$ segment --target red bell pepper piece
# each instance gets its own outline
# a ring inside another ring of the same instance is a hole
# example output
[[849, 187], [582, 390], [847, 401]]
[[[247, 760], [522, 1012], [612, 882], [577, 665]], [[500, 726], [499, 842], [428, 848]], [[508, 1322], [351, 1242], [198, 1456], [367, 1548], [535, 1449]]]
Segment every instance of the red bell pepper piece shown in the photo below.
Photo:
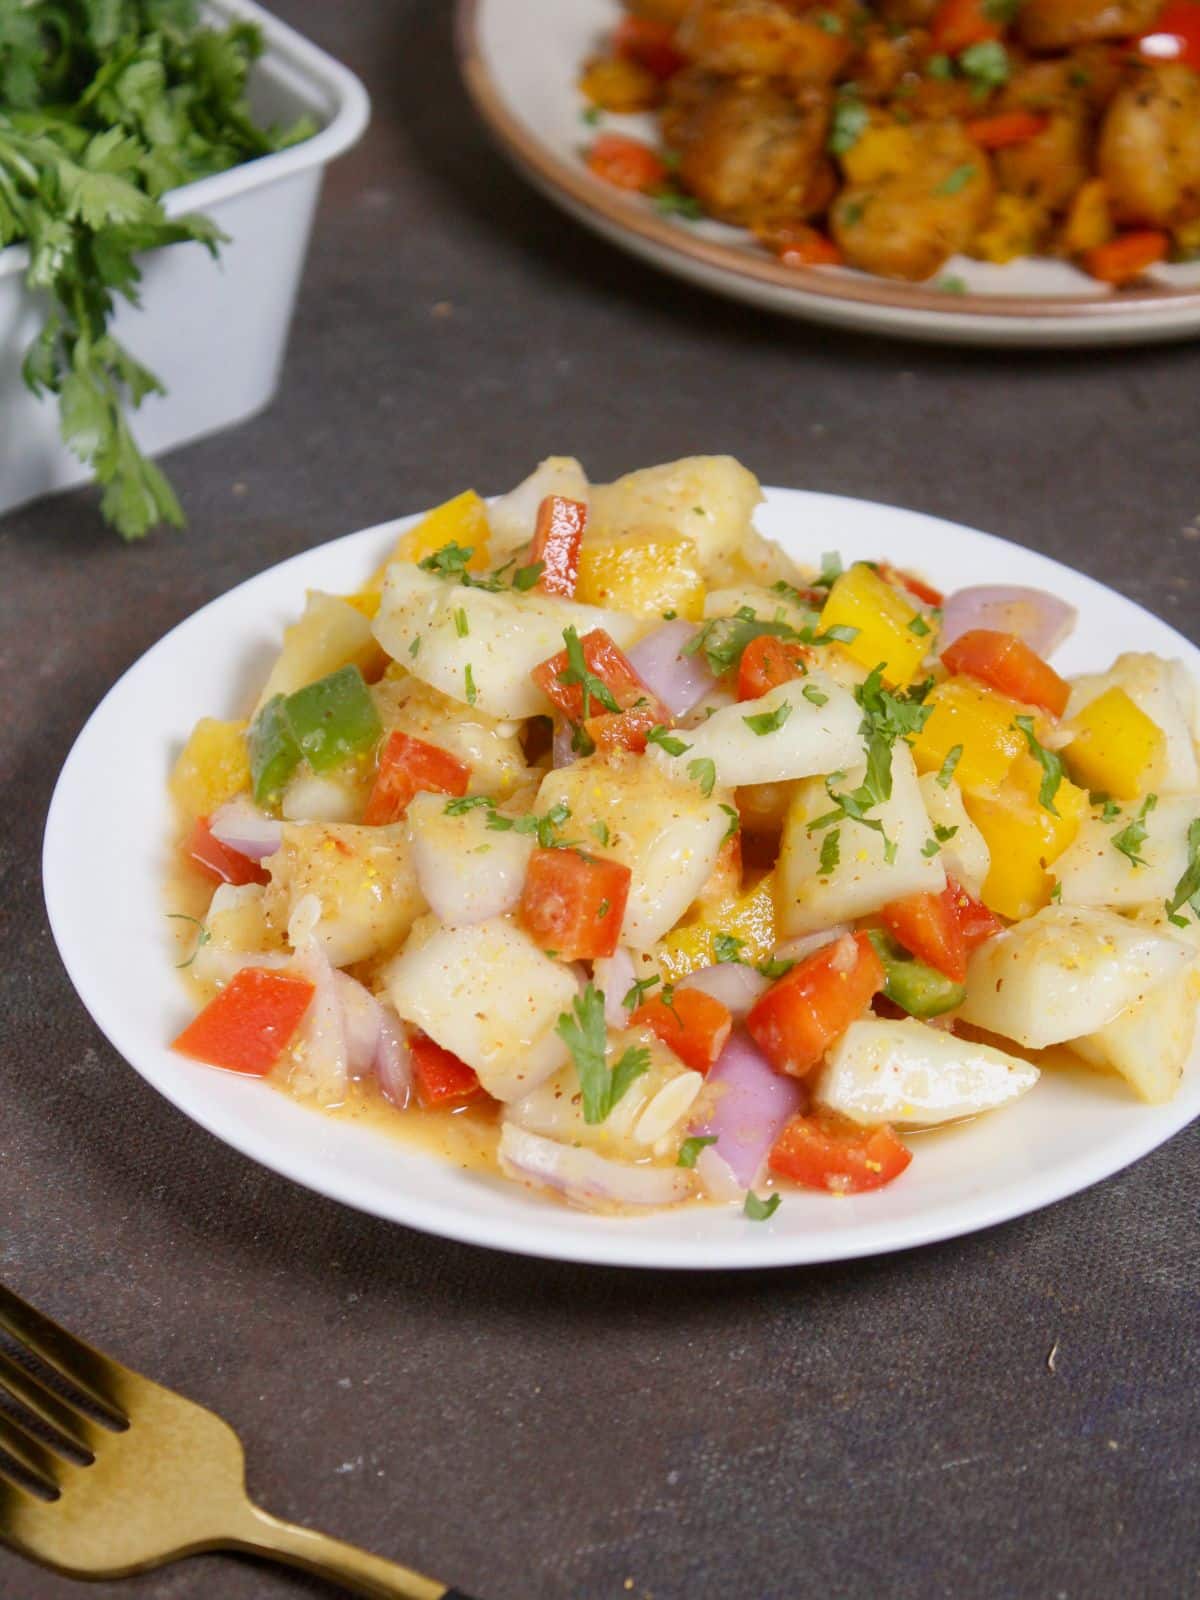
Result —
[[931, 26], [931, 47], [934, 52], [955, 55], [972, 45], [991, 40], [999, 40], [1003, 34], [1003, 26], [990, 14], [988, 0], [942, 0], [933, 16]]
[[738, 665], [737, 692], [739, 700], [756, 699], [780, 684], [805, 674], [807, 661], [812, 659], [813, 653], [793, 641], [787, 641], [770, 634], [763, 634], [752, 639], [743, 651]]
[[465, 794], [470, 778], [470, 767], [445, 750], [395, 729], [388, 737], [380, 756], [377, 776], [364, 813], [363, 822], [370, 826], [384, 825], [402, 818], [415, 794], [423, 791], [459, 796]]
[[885, 986], [885, 971], [866, 933], [859, 932], [831, 942], [803, 960], [762, 995], [745, 1018], [748, 1031], [776, 1071], [801, 1078], [820, 1062], [828, 1049], [866, 1009], [873, 995]]
[[185, 852], [199, 869], [215, 881], [240, 886], [253, 883], [264, 884], [268, 882], [268, 875], [258, 862], [223, 844], [211, 832], [207, 818], [197, 818], [185, 845]]
[[631, 1015], [630, 1026], [646, 1026], [690, 1068], [706, 1074], [721, 1054], [732, 1030], [732, 1016], [727, 1007], [713, 997], [698, 989], [677, 989], [668, 999], [657, 995], [642, 1003]]
[[484, 1093], [474, 1069], [422, 1032], [417, 1032], [409, 1040], [410, 1058], [418, 1097], [425, 1109], [444, 1109], [469, 1102]]
[[230, 1071], [260, 1077], [270, 1073], [295, 1032], [315, 992], [312, 982], [289, 972], [249, 967], [241, 969], [174, 1040], [171, 1048], [198, 1061]]
[[891, 585], [902, 588], [922, 604], [932, 607], [941, 607], [945, 601], [943, 593], [920, 577], [906, 569], [899, 568], [882, 561], [878, 566], [879, 574]]
[[1151, 266], [1167, 258], [1170, 245], [1169, 235], [1162, 230], [1145, 229], [1127, 232], [1086, 252], [1082, 259], [1086, 271], [1095, 278], [1115, 286], [1119, 286], [1136, 280]]
[[957, 637], [942, 653], [941, 660], [951, 674], [972, 676], [1013, 699], [1043, 708], [1056, 717], [1061, 716], [1069, 700], [1070, 686], [1048, 663], [1015, 634], [979, 627]]
[[644, 193], [649, 193], [661, 188], [668, 178], [668, 168], [653, 149], [642, 141], [615, 133], [605, 133], [595, 140], [586, 157], [586, 164], [593, 175], [618, 188]]
[[535, 586], [542, 592], [569, 598], [574, 596], [578, 580], [580, 549], [587, 516], [587, 507], [583, 503], [560, 496], [552, 495], [544, 498], [538, 508], [535, 530], [529, 557], [530, 563], [542, 562], [544, 567]]
[[660, 80], [667, 80], [685, 64], [686, 59], [677, 48], [673, 29], [666, 23], [650, 18], [627, 15], [617, 26], [613, 34], [613, 50], [618, 57], [635, 61]]
[[990, 116], [972, 119], [966, 123], [966, 130], [973, 141], [985, 150], [996, 150], [1027, 142], [1045, 130], [1049, 123], [1048, 116], [1021, 109], [1015, 109]]
[[519, 921], [538, 945], [565, 960], [593, 959], [612, 955], [617, 945], [632, 877], [630, 869], [617, 861], [594, 857], [572, 848], [535, 848], [526, 873], [519, 910]]
[[832, 1119], [816, 1116], [798, 1116], [788, 1123], [767, 1158], [770, 1170], [804, 1187], [839, 1194], [860, 1193], [880, 1188], [896, 1179], [909, 1165], [912, 1155], [887, 1124], [868, 1129], [835, 1123]]

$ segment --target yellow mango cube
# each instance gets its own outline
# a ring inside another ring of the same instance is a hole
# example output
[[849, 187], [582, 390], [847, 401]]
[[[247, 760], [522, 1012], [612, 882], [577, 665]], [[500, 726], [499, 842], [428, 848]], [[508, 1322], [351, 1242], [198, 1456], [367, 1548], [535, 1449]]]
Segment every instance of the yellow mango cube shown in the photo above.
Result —
[[1016, 258], [1034, 253], [1045, 225], [1046, 213], [1040, 205], [1021, 196], [1009, 193], [1001, 193], [996, 196], [989, 218], [976, 235], [971, 247], [971, 253], [980, 259], [998, 264], [1004, 264]]
[[248, 723], [244, 721], [223, 721], [205, 717], [197, 722], [174, 766], [169, 782], [170, 790], [179, 810], [189, 819], [210, 815], [217, 807], [249, 787], [251, 779], [249, 759], [245, 736]]
[[471, 573], [487, 570], [489, 562], [489, 527], [485, 503], [474, 490], [468, 490], [428, 512], [419, 522], [400, 536], [391, 554], [378, 568], [365, 587], [369, 590], [382, 588], [388, 566], [394, 561], [401, 560], [417, 564], [451, 543], [474, 552], [466, 565]]
[[882, 663], [884, 680], [892, 687], [906, 687], [914, 678], [933, 642], [930, 628], [915, 633], [910, 625], [921, 615], [903, 596], [868, 565], [857, 562], [834, 582], [819, 619], [822, 633], [835, 625], [856, 629], [855, 639], [841, 645], [848, 655], [869, 671]]
[[377, 613], [381, 602], [381, 593], [376, 590], [366, 589], [340, 597], [369, 620], [373, 619]]
[[641, 531], [585, 538], [581, 550], [576, 598], [584, 603], [613, 608], [639, 616], [659, 617], [667, 610], [691, 621], [703, 618], [705, 588], [695, 543], [685, 536], [668, 531]]
[[1068, 208], [1061, 230], [1061, 247], [1067, 255], [1080, 255], [1107, 242], [1114, 232], [1106, 185], [1102, 179], [1096, 178], [1084, 182], [1076, 192]]
[[912, 745], [918, 773], [939, 772], [954, 747], [962, 747], [953, 775], [965, 793], [993, 787], [1003, 782], [1017, 756], [1027, 748], [1025, 738], [1015, 722], [1016, 715], [1026, 714], [1029, 709], [1005, 696], [986, 689], [966, 677], [951, 677], [932, 689], [925, 702], [933, 710]]
[[1015, 758], [1006, 781], [992, 790], [964, 793], [964, 807], [989, 846], [990, 862], [981, 897], [986, 905], [1000, 915], [1013, 919], [1028, 917], [1049, 902], [1054, 880], [1047, 869], [1074, 840], [1088, 808], [1087, 794], [1064, 777], [1053, 798], [1054, 813], [1041, 804], [1039, 796], [1044, 774], [1039, 764], [1027, 753]]
[[1112, 687], [1084, 706], [1070, 724], [1074, 736], [1063, 753], [1070, 773], [1082, 785], [1123, 800], [1134, 800], [1153, 788], [1163, 768], [1167, 743], [1163, 730], [1119, 687]]
[[720, 933], [742, 941], [738, 957], [748, 963], [769, 959], [776, 941], [773, 873], [768, 873], [741, 894], [719, 904], [706, 907], [700, 916], [693, 918], [671, 930], [656, 947], [655, 955], [665, 980], [673, 984], [692, 972], [717, 963], [714, 940]]

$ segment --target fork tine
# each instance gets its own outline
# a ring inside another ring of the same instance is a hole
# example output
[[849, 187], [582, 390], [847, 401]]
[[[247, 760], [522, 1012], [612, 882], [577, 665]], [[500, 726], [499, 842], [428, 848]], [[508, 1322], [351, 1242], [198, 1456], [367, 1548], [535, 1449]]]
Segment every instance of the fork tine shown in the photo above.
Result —
[[117, 1397], [121, 1367], [82, 1341], [77, 1339], [16, 1295], [0, 1282], [0, 1329], [25, 1346], [89, 1399], [117, 1425], [128, 1425], [128, 1420]]
[[0, 1449], [5, 1452], [20, 1466], [48, 1493], [58, 1494], [57, 1476], [59, 1465], [48, 1448], [26, 1433], [11, 1420], [6, 1413], [0, 1411]]
[[4, 1392], [81, 1450], [94, 1454], [99, 1442], [100, 1430], [98, 1426], [51, 1392], [35, 1377], [18, 1364], [0, 1347], [0, 1397]]

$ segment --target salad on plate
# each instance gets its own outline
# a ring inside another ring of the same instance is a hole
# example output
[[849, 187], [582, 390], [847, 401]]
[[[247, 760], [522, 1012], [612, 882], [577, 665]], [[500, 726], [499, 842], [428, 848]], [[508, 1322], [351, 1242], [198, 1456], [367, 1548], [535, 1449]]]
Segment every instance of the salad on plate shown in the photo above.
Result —
[[592, 485], [575, 459], [551, 458], [499, 500], [465, 492], [410, 525], [370, 581], [343, 594], [311, 592], [244, 719], [199, 721], [169, 780], [181, 828], [169, 896], [197, 1013], [173, 1044], [195, 1062], [258, 1078], [331, 1113], [370, 1112], [457, 1159], [585, 1209], [632, 1213], [702, 1201], [738, 1204], [762, 1221], [796, 1188], [832, 1199], [904, 1181], [914, 1134], [1002, 1109], [1068, 1062], [1124, 1080], [1130, 1107], [1171, 1097], [1189, 1058], [1200, 986], [1200, 804], [1195, 687], [1182, 663], [1136, 652], [1068, 681], [1049, 662], [1075, 617], [1053, 594], [994, 583], [942, 595], [926, 575], [819, 551], [805, 568], [754, 529], [758, 481], [733, 458], [701, 456]]

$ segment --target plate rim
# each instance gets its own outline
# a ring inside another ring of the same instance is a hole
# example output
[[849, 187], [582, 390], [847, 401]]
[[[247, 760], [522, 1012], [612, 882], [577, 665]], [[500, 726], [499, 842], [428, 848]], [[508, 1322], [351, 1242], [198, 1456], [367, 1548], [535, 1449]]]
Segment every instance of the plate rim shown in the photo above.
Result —
[[[769, 1222], [734, 1242], [701, 1234], [668, 1239], [638, 1231], [651, 1218], [594, 1216], [553, 1206], [554, 1216], [571, 1218], [570, 1227], [547, 1227], [547, 1201], [537, 1196], [529, 1220], [493, 1216], [423, 1197], [413, 1186], [386, 1186], [373, 1179], [306, 1167], [305, 1154], [263, 1132], [249, 1116], [231, 1127], [215, 1101], [205, 1099], [201, 1077], [172, 1079], [126, 1052], [121, 1042], [121, 996], [111, 996], [87, 974], [88, 937], [75, 938], [67, 908], [69, 879], [65, 872], [75, 767], [83, 762], [104, 710], [161, 653], [166, 655], [181, 632], [202, 626], [209, 613], [253, 584], [276, 586], [289, 570], [339, 546], [366, 548], [371, 539], [383, 540], [419, 519], [416, 513], [384, 521], [300, 551], [250, 576], [180, 620], [131, 664], [100, 699], [75, 737], [56, 781], [46, 818], [41, 856], [43, 895], [54, 944], [77, 997], [122, 1061], [174, 1107], [226, 1145], [313, 1193], [419, 1232], [505, 1253], [585, 1264], [654, 1270], [719, 1271], [810, 1266], [888, 1254], [946, 1241], [1027, 1216], [1119, 1173], [1174, 1137], [1200, 1115], [1200, 1061], [1193, 1057], [1193, 1089], [1162, 1106], [1129, 1105], [1134, 1110], [1115, 1165], [1103, 1144], [1084, 1148], [1035, 1176], [1024, 1175], [910, 1217], [882, 1217], [847, 1233], [837, 1229], [781, 1233]], [[923, 511], [859, 497], [763, 485], [764, 498], [797, 502], [814, 511], [828, 503], [861, 507], [921, 523], [944, 534], [965, 533], [1001, 550], [1012, 548], [1139, 613], [1172, 634], [1194, 671], [1200, 668], [1200, 649], [1163, 619], [1100, 581], [1028, 546]], [[255, 1079], [237, 1085], [251, 1094], [277, 1096], [281, 1092]], [[280, 1095], [289, 1110], [325, 1123], [323, 1114]], [[447, 1164], [408, 1145], [406, 1153], [437, 1168]]]
[[1143, 319], [1147, 332], [1157, 328], [1160, 318], [1191, 313], [1200, 319], [1200, 288], [1164, 286], [1088, 296], [948, 294], [934, 289], [870, 276], [836, 278], [816, 267], [785, 267], [764, 253], [762, 259], [729, 245], [702, 237], [669, 222], [561, 157], [525, 127], [511, 109], [487, 66], [479, 22], [484, 6], [496, 0], [455, 0], [454, 37], [460, 72], [476, 111], [504, 151], [544, 189], [580, 219], [620, 235], [631, 235], [642, 247], [680, 257], [683, 265], [744, 280], [747, 289], [781, 293], [801, 308], [810, 297], [831, 308], [890, 311], [979, 324], [1008, 323], [1015, 335], [1022, 320], [1041, 328], [1065, 322], [1102, 330], [1107, 322], [1121, 323], [1130, 316]]

